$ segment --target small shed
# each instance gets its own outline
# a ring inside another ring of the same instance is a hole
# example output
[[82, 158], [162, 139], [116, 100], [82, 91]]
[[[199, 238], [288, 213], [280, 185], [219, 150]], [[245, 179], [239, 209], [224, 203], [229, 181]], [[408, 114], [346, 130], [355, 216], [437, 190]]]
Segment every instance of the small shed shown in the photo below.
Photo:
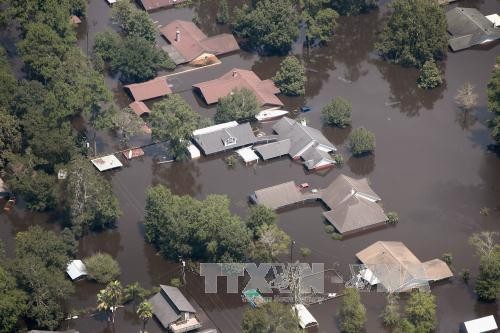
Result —
[[238, 154], [244, 161], [247, 164], [255, 162], [259, 160], [259, 158], [252, 149], [253, 148], [247, 147], [235, 151], [238, 153]]
[[136, 115], [141, 116], [145, 114], [149, 114], [150, 112], [150, 110], [144, 102], [140, 101], [135, 101], [131, 103], [130, 102], [129, 106], [134, 112]]
[[109, 170], [116, 168], [122, 167], [123, 165], [115, 155], [111, 154], [112, 155], [109, 155], [93, 159], [91, 161], [96, 168], [101, 172]]
[[122, 153], [125, 158], [129, 160], [142, 156], [145, 154], [142, 148], [132, 148], [134, 149], [129, 149], [122, 152], [124, 153]]
[[87, 275], [87, 272], [86, 267], [82, 260], [73, 260], [67, 265], [67, 269], [66, 271], [69, 276], [72, 280], [74, 280]]
[[463, 326], [461, 331], [465, 333], [482, 333], [496, 331], [498, 328], [497, 324], [493, 315], [489, 315], [484, 317], [464, 322]]
[[191, 157], [191, 159], [196, 159], [200, 157], [201, 156], [201, 152], [200, 151], [194, 144], [190, 144], [187, 148], [189, 153]]
[[303, 304], [295, 304], [292, 308], [296, 313], [299, 320], [299, 324], [302, 329], [305, 329], [318, 326], [318, 322], [316, 320]]

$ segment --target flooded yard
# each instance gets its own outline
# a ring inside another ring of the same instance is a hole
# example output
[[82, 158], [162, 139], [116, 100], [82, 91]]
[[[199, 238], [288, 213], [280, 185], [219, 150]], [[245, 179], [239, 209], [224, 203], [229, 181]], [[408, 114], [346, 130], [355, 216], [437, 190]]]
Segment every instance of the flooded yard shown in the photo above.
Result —
[[[486, 88], [496, 57], [500, 55], [500, 43], [449, 54], [442, 66], [445, 84], [429, 92], [416, 87], [417, 72], [381, 61], [373, 48], [384, 15], [383, 8], [366, 15], [340, 18], [333, 42], [324, 47], [305, 49], [299, 40], [291, 51], [302, 59], [307, 71], [306, 96], [293, 98], [280, 96], [286, 110], [292, 111], [303, 105], [311, 106], [312, 111], [304, 114], [310, 127], [319, 128], [342, 152], [345, 162], [344, 166], [316, 173], [307, 172], [302, 165], [285, 157], [249, 166], [239, 163], [233, 168], [227, 166], [223, 154], [180, 163], [158, 164], [146, 148], [146, 156], [125, 163], [122, 169], [108, 173], [124, 213], [113, 230], [86, 236], [80, 241], [79, 257], [84, 257], [99, 250], [108, 252], [119, 261], [122, 270], [121, 281], [125, 284], [138, 281], [146, 287], [168, 284], [171, 278], [180, 276], [181, 264], [164, 260], [144, 238], [142, 224], [144, 218], [145, 192], [150, 185], [164, 184], [177, 194], [188, 194], [200, 199], [212, 193], [229, 195], [233, 213], [245, 217], [249, 205], [248, 195], [258, 189], [288, 181], [307, 182], [314, 188], [325, 188], [341, 173], [354, 177], [368, 177], [374, 190], [381, 198], [385, 211], [396, 211], [400, 218], [399, 224], [341, 240], [333, 240], [324, 230], [323, 206], [309, 204], [280, 212], [278, 223], [296, 243], [293, 258], [309, 262], [323, 262], [327, 266], [337, 265], [343, 274], [349, 274], [349, 264], [357, 263], [355, 253], [379, 240], [403, 242], [422, 261], [440, 257], [444, 253], [452, 253], [455, 278], [431, 285], [432, 293], [437, 296], [439, 332], [457, 332], [460, 322], [489, 314], [499, 314], [498, 304], [477, 303], [472, 284], [464, 284], [458, 273], [469, 268], [473, 277], [477, 275], [478, 259], [466, 240], [475, 232], [483, 230], [500, 231], [500, 157], [488, 151], [488, 145], [492, 144], [486, 124], [490, 116], [486, 106]], [[192, 84], [216, 78], [236, 67], [255, 71], [261, 79], [271, 78], [279, 67], [281, 57], [263, 57], [243, 51], [223, 57], [220, 65], [173, 76], [169, 81], [177, 92], [202, 116], [213, 117], [216, 108], [207, 106], [191, 89]], [[224, 332], [239, 332], [245, 305], [239, 295], [203, 294], [203, 279], [188, 272], [187, 287], [181, 288], [188, 298], [196, 301], [206, 328], [215, 327]], [[345, 145], [350, 129], [322, 127], [321, 108], [337, 95], [352, 101], [352, 128], [364, 126], [376, 135], [375, 155], [358, 158], [351, 157]], [[0, 215], [0, 236], [11, 254], [15, 233], [36, 222], [55, 229], [51, 215], [28, 213], [20, 206], [10, 213]], [[110, 9], [104, 0], [90, 0], [87, 20], [79, 28], [79, 44], [84, 51], [91, 48], [96, 33], [110, 27]], [[318, 332], [339, 332], [335, 320], [340, 300], [330, 300], [309, 309], [319, 323]], [[385, 304], [384, 294], [362, 293], [362, 299], [367, 309], [367, 332], [386, 332], [378, 318]], [[453, 104], [456, 90], [466, 82], [473, 84], [479, 96], [478, 106], [467, 115]], [[70, 308], [94, 307], [99, 285], [82, 281], [76, 283], [76, 293], [69, 304]], [[64, 322], [63, 328], [70, 327], [83, 332], [113, 332], [104, 318], [84, 317]], [[115, 332], [138, 332], [142, 324], [130, 306], [117, 311]], [[209, 35], [225, 31], [227, 27], [215, 25], [215, 6], [203, 5], [197, 12], [203, 31]], [[154, 11], [150, 16], [161, 26], [175, 19], [191, 19], [194, 11], [188, 8]], [[460, 6], [477, 8], [483, 13], [499, 12], [499, 0], [460, 1]], [[130, 102], [120, 83], [112, 77], [106, 77], [119, 105], [123, 107]], [[118, 141], [101, 133], [98, 138], [98, 153], [118, 151]], [[148, 323], [148, 332], [163, 332], [155, 319]], [[312, 253], [307, 259], [300, 256], [300, 247], [308, 247]], [[147, 143], [149, 138], [141, 137], [132, 139], [133, 144]], [[479, 213], [484, 206], [490, 209], [488, 217]], [[269, 133], [271, 127], [268, 123], [262, 129]]]

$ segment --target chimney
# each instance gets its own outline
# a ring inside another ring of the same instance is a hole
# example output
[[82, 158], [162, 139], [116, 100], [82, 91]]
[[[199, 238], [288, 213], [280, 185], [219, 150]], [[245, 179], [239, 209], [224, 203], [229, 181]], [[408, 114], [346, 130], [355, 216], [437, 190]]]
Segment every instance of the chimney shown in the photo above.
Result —
[[175, 37], [175, 41], [178, 42], [179, 42], [181, 37], [181, 33], [178, 27], [176, 27]]

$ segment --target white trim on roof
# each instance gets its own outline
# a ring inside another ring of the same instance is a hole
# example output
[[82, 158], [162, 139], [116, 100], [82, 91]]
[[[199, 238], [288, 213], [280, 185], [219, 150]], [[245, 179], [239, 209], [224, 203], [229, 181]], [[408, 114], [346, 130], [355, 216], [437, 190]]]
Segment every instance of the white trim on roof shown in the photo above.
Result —
[[215, 132], [220, 130], [234, 127], [238, 126], [238, 122], [234, 121], [230, 121], [232, 122], [228, 122], [215, 125], [199, 129], [193, 131], [193, 136], [201, 135], [210, 133]]

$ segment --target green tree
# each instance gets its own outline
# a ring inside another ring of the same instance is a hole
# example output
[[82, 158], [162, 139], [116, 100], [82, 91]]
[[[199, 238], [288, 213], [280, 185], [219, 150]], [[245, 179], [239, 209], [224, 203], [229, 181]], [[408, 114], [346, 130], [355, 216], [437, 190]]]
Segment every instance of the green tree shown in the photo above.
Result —
[[21, 138], [20, 126], [19, 122], [17, 118], [9, 114], [5, 110], [0, 107], [0, 161], [2, 160], [2, 156], [7, 152], [17, 152], [20, 150], [22, 137]]
[[160, 185], [149, 189], [147, 194], [145, 219], [144, 226], [147, 240], [154, 244], [159, 250], [161, 254], [167, 257], [177, 259], [178, 255], [195, 260], [207, 260], [229, 262], [243, 260], [252, 252], [252, 240], [251, 233], [238, 216], [232, 215], [229, 209], [229, 200], [226, 196], [216, 195], [209, 195], [205, 200], [200, 201], [188, 196], [179, 196], [172, 194], [170, 190]]
[[289, 305], [284, 304], [272, 301], [274, 302], [269, 302], [258, 308], [249, 308], [244, 312], [242, 324], [243, 333], [276, 333], [280, 332], [295, 333], [303, 332], [299, 328], [298, 318], [291, 309]]
[[278, 226], [274, 224], [264, 224], [257, 228], [257, 233], [258, 239], [256, 243], [256, 248], [255, 250], [257, 258], [265, 262], [269, 262], [276, 259], [279, 255], [288, 253], [290, 245], [290, 237], [282, 230]]
[[435, 62], [431, 60], [429, 60], [424, 63], [421, 70], [421, 74], [417, 80], [417, 84], [420, 88], [425, 89], [432, 89], [442, 84], [443, 81], [441, 75], [440, 71]]
[[111, 311], [111, 319], [114, 326], [115, 320], [115, 312], [117, 308], [121, 303], [123, 295], [123, 289], [119, 281], [113, 281], [108, 283], [105, 289], [100, 290], [97, 296], [97, 309], [101, 311]]
[[475, 233], [469, 240], [469, 243], [475, 247], [476, 253], [480, 258], [479, 269], [479, 275], [476, 281], [475, 290], [480, 300], [488, 302], [493, 302], [498, 296], [500, 292], [500, 246], [497, 241], [498, 233], [496, 232], [484, 231], [479, 233]]
[[133, 3], [129, 0], [121, 0], [113, 5], [111, 13], [112, 17], [118, 24], [125, 34], [131, 36], [140, 37], [146, 40], [152, 44], [154, 44], [156, 37], [156, 31], [154, 23], [147, 12], [137, 9]]
[[410, 66], [421, 67], [427, 60], [440, 60], [445, 57], [447, 49], [447, 42], [446, 21], [443, 9], [437, 1], [419, 0], [395, 0], [389, 5], [392, 10], [392, 14], [382, 32], [376, 47], [385, 59], [404, 66]]
[[305, 68], [297, 57], [293, 56], [287, 56], [281, 63], [280, 68], [274, 77], [273, 80], [279, 88], [282, 93], [286, 95], [292, 96], [305, 95], [305, 84], [307, 80], [305, 73]]
[[190, 145], [189, 141], [192, 135], [193, 131], [197, 128], [200, 123], [200, 116], [195, 112], [191, 108], [180, 95], [172, 94], [166, 99], [154, 104], [150, 118], [150, 123], [152, 130], [152, 139], [160, 141], [168, 141], [170, 152], [178, 159], [184, 159], [188, 157], [187, 147]]
[[323, 44], [330, 41], [333, 35], [335, 27], [337, 26], [337, 21], [339, 14], [334, 10], [330, 8], [323, 8], [318, 11], [314, 14], [309, 12], [303, 12], [303, 20], [306, 24], [306, 44], [309, 46], [316, 42]]
[[340, 325], [341, 332], [346, 333], [358, 333], [362, 331], [364, 326], [366, 322], [366, 312], [365, 308], [361, 302], [359, 292], [356, 288], [345, 288], [345, 294], [342, 298], [341, 306], [338, 313]]
[[106, 253], [97, 252], [91, 256], [84, 259], [84, 261], [89, 277], [99, 283], [108, 283], [112, 281], [117, 278], [120, 274], [120, 268], [118, 262], [110, 255]]
[[7, 110], [15, 94], [18, 87], [17, 81], [12, 72], [11, 67], [8, 60], [6, 52], [4, 48], [0, 46], [0, 109], [4, 108]]
[[133, 282], [125, 287], [124, 290], [124, 297], [127, 302], [132, 301], [135, 307], [136, 302], [138, 301], [142, 301], [146, 295], [147, 291], [147, 290], [142, 287], [138, 282]]
[[341, 97], [336, 97], [331, 100], [331, 102], [325, 106], [322, 110], [322, 116], [324, 121], [328, 124], [333, 126], [344, 127], [351, 125], [351, 117], [352, 107], [351, 103], [347, 100]]
[[100, 230], [113, 227], [116, 220], [121, 214], [121, 212], [117, 198], [113, 192], [109, 181], [99, 176], [93, 166], [86, 160], [82, 157], [77, 157], [68, 166], [68, 176], [65, 182], [65, 197], [64, 201], [71, 228], [76, 235], [80, 236], [91, 230]]
[[93, 48], [94, 53], [107, 62], [111, 61], [111, 60], [116, 52], [121, 46], [122, 42], [122, 38], [114, 31], [107, 29], [107, 30], [97, 33], [95, 37], [94, 47]]
[[229, 20], [230, 18], [229, 13], [229, 9], [227, 0], [220, 0], [216, 18], [217, 23], [222, 24], [226, 24]]
[[46, 231], [37, 226], [29, 228], [26, 232], [19, 232], [16, 236], [16, 242], [15, 251], [16, 257], [12, 266], [19, 285], [29, 296], [27, 303], [27, 318], [36, 322], [37, 326], [52, 329], [56, 328], [64, 317], [63, 304], [74, 290], [70, 282], [65, 276], [65, 272], [69, 259], [70, 247], [57, 235], [51, 231]]
[[331, 0], [332, 7], [342, 15], [356, 15], [360, 14], [365, 13], [377, 7], [377, 0]]
[[144, 301], [139, 304], [137, 311], [137, 313], [139, 317], [143, 322], [143, 332], [145, 332], [146, 325], [148, 321], [152, 318], [153, 314], [153, 308], [151, 303], [147, 301]]
[[497, 57], [496, 61], [496, 65], [493, 71], [492, 76], [489, 82], [487, 87], [488, 103], [488, 110], [494, 114], [494, 118], [489, 122], [489, 126], [491, 130], [492, 137], [496, 140], [497, 143], [500, 143], [500, 57]]
[[288, 0], [261, 0], [256, 3], [255, 8], [251, 8], [245, 5], [240, 9], [236, 9], [235, 14], [235, 20], [233, 28], [236, 35], [247, 40], [249, 46], [263, 53], [274, 54], [283, 54], [290, 50], [292, 44], [297, 38], [299, 34], [299, 15], [292, 1]]
[[259, 111], [259, 104], [253, 92], [246, 88], [242, 88], [241, 90], [236, 89], [226, 96], [219, 99], [214, 119], [216, 123], [222, 123], [237, 120], [248, 119], [254, 117]]
[[131, 108], [127, 107], [119, 111], [116, 111], [110, 116], [112, 124], [112, 128], [117, 131], [121, 138], [120, 141], [124, 144], [128, 143], [132, 135], [138, 134], [141, 130], [141, 126], [143, 125], [143, 121], [135, 114]]
[[251, 206], [246, 222], [247, 227], [253, 232], [254, 238], [258, 238], [258, 230], [260, 226], [274, 224], [277, 218], [277, 214], [271, 209], [265, 206], [261, 205]]
[[406, 319], [416, 328], [416, 332], [420, 332], [425, 333], [433, 332], [436, 326], [436, 310], [435, 297], [430, 293], [425, 292], [413, 291], [407, 303], [405, 309]]
[[400, 311], [399, 298], [397, 294], [389, 293], [386, 298], [387, 303], [381, 315], [382, 321], [385, 326], [394, 327], [399, 323], [401, 318]]
[[8, 333], [16, 331], [15, 328], [18, 321], [25, 313], [27, 309], [28, 295], [23, 291], [17, 288], [15, 278], [0, 265], [0, 333]]
[[368, 130], [363, 127], [359, 127], [354, 130], [351, 134], [349, 138], [349, 145], [351, 152], [352, 150], [353, 155], [357, 156], [373, 152], [375, 148], [376, 143], [374, 134]]

